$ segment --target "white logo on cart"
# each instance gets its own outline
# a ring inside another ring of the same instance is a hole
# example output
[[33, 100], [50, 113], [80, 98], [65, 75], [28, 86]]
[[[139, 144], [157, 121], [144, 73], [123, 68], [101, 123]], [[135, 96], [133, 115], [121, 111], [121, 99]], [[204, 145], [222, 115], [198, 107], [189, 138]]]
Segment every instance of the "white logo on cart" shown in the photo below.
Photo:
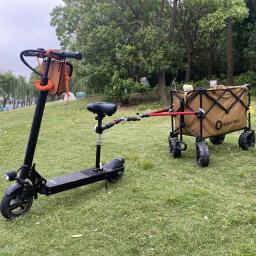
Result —
[[223, 126], [222, 121], [218, 120], [215, 125], [216, 130], [220, 130], [222, 127]]
[[216, 130], [220, 130], [223, 126], [228, 126], [236, 124], [240, 122], [240, 119], [234, 119], [234, 120], [222, 122], [221, 120], [218, 120], [215, 125]]

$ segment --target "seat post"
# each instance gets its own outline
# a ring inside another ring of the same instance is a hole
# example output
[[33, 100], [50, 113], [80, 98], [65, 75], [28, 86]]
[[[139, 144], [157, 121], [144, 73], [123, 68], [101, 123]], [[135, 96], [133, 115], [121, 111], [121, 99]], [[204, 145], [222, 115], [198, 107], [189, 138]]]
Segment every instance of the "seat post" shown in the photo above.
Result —
[[102, 144], [101, 140], [101, 136], [103, 132], [102, 127], [102, 121], [105, 116], [104, 114], [98, 114], [95, 119], [98, 121], [97, 126], [95, 130], [96, 134], [97, 134], [96, 145], [96, 165], [95, 163], [96, 171], [97, 171], [102, 169], [100, 162], [101, 152], [101, 144]]

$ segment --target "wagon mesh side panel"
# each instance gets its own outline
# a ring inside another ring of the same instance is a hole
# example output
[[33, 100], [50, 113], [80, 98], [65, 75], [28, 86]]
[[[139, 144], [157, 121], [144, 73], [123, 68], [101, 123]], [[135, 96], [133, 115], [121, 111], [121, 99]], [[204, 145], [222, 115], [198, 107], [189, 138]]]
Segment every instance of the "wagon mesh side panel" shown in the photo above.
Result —
[[[224, 89], [193, 90], [189, 92], [177, 91], [173, 91], [173, 111], [180, 111], [180, 102], [184, 100], [185, 106], [185, 111], [198, 111], [200, 104], [200, 93], [202, 93], [202, 108], [205, 112], [205, 116], [203, 120], [202, 138], [206, 138], [219, 135], [224, 134], [243, 129], [247, 126], [248, 95], [248, 86], [237, 86], [235, 87], [228, 87]], [[183, 134], [187, 135], [200, 137], [200, 120], [195, 116], [190, 115], [184, 117], [187, 128], [183, 128]], [[175, 130], [180, 126], [180, 120], [178, 116], [173, 119], [175, 119]]]

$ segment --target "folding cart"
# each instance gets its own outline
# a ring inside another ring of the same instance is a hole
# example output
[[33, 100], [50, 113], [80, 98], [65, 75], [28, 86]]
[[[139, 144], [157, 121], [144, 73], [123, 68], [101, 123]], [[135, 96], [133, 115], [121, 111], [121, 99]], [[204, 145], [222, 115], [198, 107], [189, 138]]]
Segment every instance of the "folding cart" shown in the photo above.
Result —
[[170, 152], [174, 158], [181, 157], [181, 152], [186, 150], [187, 146], [183, 139], [183, 135], [192, 136], [196, 138], [196, 160], [200, 166], [208, 166], [209, 162], [209, 151], [205, 139], [209, 138], [212, 144], [221, 144], [225, 138], [225, 134], [240, 130], [244, 130], [240, 136], [238, 142], [239, 146], [244, 150], [247, 150], [251, 147], [255, 147], [255, 133], [251, 126], [251, 85], [247, 84], [247, 85], [219, 88], [208, 88], [210, 89], [200, 88], [187, 92], [179, 90], [171, 90], [171, 112], [184, 112], [188, 111], [193, 112], [197, 111], [198, 115], [183, 115], [171, 116], [171, 129], [169, 137], [169, 142]]

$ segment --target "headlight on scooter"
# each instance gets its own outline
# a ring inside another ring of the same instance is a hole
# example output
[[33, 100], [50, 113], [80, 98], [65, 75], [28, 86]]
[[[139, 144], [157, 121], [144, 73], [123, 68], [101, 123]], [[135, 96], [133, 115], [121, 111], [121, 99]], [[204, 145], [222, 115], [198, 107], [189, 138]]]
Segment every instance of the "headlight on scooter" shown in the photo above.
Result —
[[14, 181], [16, 179], [17, 175], [16, 171], [9, 171], [4, 174], [4, 179], [7, 181]]

